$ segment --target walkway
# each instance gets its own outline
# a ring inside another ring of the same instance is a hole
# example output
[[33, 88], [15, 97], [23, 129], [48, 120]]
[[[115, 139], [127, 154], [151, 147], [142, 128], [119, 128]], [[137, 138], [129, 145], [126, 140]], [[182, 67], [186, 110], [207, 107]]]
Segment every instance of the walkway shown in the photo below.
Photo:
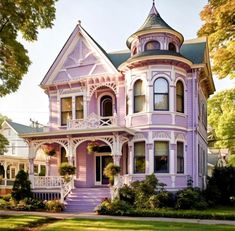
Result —
[[176, 218], [172, 218], [152, 217], [137, 217], [117, 216], [110, 216], [98, 215], [95, 213], [64, 213], [66, 212], [60, 213], [56, 213], [38, 212], [12, 211], [0, 210], [0, 215], [29, 215], [46, 216], [61, 219], [77, 218], [96, 219], [104, 219], [125, 220], [136, 220], [141, 221], [139, 220], [148, 221], [153, 221], [174, 222], [192, 223], [199, 224], [221, 224], [234, 225], [235, 227], [235, 221], [227, 220], [216, 220], [192, 219]]

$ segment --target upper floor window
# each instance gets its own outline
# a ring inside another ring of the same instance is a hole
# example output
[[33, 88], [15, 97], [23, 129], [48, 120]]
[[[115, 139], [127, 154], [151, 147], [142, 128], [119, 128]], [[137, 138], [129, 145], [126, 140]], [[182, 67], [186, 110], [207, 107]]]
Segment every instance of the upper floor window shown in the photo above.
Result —
[[134, 173], [145, 173], [145, 142], [137, 142], [135, 143], [134, 144]]
[[166, 111], [164, 110], [169, 110], [169, 90], [168, 81], [166, 79], [162, 78], [158, 78], [154, 83], [154, 110], [161, 110]]
[[69, 120], [74, 119], [83, 119], [84, 117], [83, 96], [77, 96], [75, 97], [69, 97], [61, 98], [61, 124], [62, 126], [66, 126]]
[[182, 81], [178, 81], [176, 85], [176, 111], [179, 112], [184, 113], [184, 87]]
[[113, 108], [112, 97], [107, 95], [106, 95], [102, 97], [100, 101], [101, 107], [100, 106], [101, 112], [100, 110], [101, 116], [106, 117], [113, 116]]
[[177, 142], [177, 173], [184, 173], [184, 143], [182, 142]]
[[143, 85], [143, 81], [141, 80], [137, 80], [134, 85], [134, 113], [140, 112], [144, 111], [145, 99], [145, 94]]
[[61, 124], [62, 126], [67, 125], [67, 121], [70, 119], [72, 119], [72, 97], [67, 97], [65, 98], [61, 98]]
[[76, 96], [76, 107], [75, 105], [76, 111], [76, 119], [82, 119], [84, 118], [83, 114], [84, 116], [83, 109], [83, 96]]
[[157, 173], [165, 173], [169, 172], [169, 142], [167, 141], [158, 141], [154, 142], [154, 172]]
[[150, 50], [159, 50], [160, 48], [160, 43], [157, 41], [150, 41], [146, 43], [144, 49], [145, 51]]
[[176, 52], [176, 47], [174, 43], [169, 43], [169, 51], [173, 51]]

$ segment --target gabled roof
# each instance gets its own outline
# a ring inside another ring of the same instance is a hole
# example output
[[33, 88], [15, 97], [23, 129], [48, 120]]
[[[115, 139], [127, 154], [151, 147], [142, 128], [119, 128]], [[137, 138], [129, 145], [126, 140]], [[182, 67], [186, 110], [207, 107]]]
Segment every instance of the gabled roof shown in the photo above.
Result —
[[66, 53], [69, 49], [72, 43], [78, 39], [78, 36], [76, 35], [81, 34], [92, 46], [97, 52], [107, 64], [109, 67], [110, 72], [115, 73], [117, 73], [117, 70], [114, 65], [113, 65], [106, 52], [91, 36], [81, 25], [80, 22], [79, 23], [75, 28], [64, 45], [60, 52], [51, 66], [40, 84], [41, 87], [45, 87], [43, 86], [50, 84], [50, 79], [53, 74], [56, 70], [57, 67], [62, 67], [63, 63], [62, 60]]
[[4, 123], [8, 124], [8, 126], [9, 126], [14, 130], [15, 130], [16, 133], [20, 134], [27, 133], [31, 133], [42, 132], [43, 130], [43, 128], [36, 128], [32, 127], [17, 123], [7, 120], [5, 121], [4, 121], [2, 125], [4, 125]]

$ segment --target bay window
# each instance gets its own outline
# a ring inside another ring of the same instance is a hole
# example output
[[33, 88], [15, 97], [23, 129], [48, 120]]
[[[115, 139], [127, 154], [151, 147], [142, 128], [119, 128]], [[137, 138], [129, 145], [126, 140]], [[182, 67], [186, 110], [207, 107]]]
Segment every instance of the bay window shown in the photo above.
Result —
[[155, 141], [154, 144], [154, 172], [157, 173], [168, 173], [169, 171], [169, 142], [165, 141]]
[[145, 142], [137, 142], [135, 143], [134, 144], [134, 173], [145, 173]]
[[144, 111], [145, 99], [145, 94], [143, 86], [143, 81], [141, 80], [137, 80], [134, 85], [134, 113], [136, 113]]
[[182, 142], [177, 142], [177, 173], [184, 173], [184, 143]]
[[166, 79], [162, 78], [159, 78], [155, 80], [154, 85], [154, 110], [156, 110], [161, 111], [159, 110], [165, 111], [169, 110], [169, 90], [168, 81]]
[[184, 113], [184, 87], [182, 82], [180, 81], [178, 81], [176, 85], [176, 111], [179, 112]]

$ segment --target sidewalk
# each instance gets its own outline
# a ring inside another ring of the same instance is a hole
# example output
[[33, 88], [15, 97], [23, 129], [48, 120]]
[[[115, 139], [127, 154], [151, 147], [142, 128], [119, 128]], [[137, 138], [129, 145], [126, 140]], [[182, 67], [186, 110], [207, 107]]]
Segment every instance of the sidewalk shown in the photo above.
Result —
[[94, 213], [57, 213], [37, 212], [16, 211], [12, 211], [0, 210], [0, 215], [29, 215], [44, 216], [56, 218], [61, 219], [80, 218], [93, 219], [103, 219], [124, 220], [135, 220], [142, 221], [140, 220], [147, 221], [153, 221], [174, 222], [190, 223], [201, 224], [219, 224], [234, 225], [235, 227], [235, 221], [227, 220], [215, 220], [193, 219], [175, 218], [171, 218], [151, 217], [136, 217], [116, 216], [110, 216], [98, 215]]

